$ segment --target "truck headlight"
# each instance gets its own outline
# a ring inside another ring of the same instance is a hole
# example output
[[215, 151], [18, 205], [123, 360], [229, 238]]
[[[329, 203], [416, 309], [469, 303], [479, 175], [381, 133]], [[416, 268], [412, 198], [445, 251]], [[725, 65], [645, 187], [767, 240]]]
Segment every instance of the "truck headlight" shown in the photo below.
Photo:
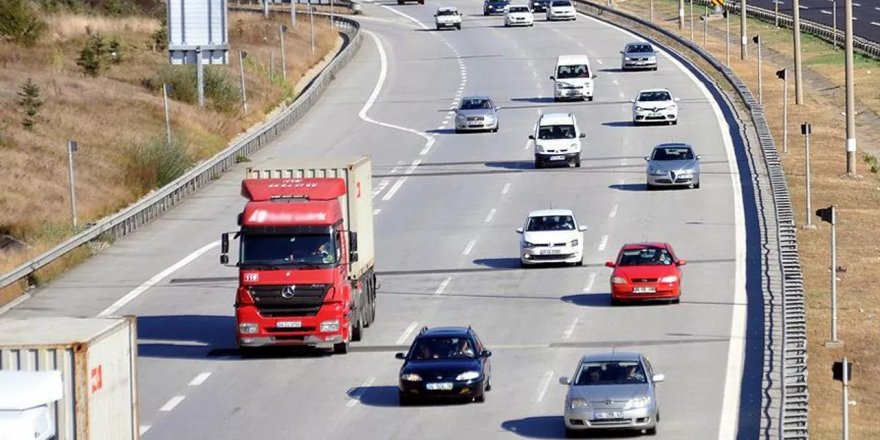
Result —
[[457, 381], [463, 381], [476, 379], [480, 377], [480, 373], [477, 371], [468, 371], [458, 375], [456, 378]]
[[400, 377], [402, 381], [411, 382], [417, 382], [422, 381], [422, 378], [417, 374], [413, 373], [410, 373], [406, 374], [402, 374]]
[[678, 277], [674, 275], [668, 275], [670, 276], [665, 276], [658, 280], [662, 283], [673, 283], [677, 281], [678, 281]]
[[257, 333], [259, 328], [258, 324], [254, 323], [240, 323], [239, 326], [239, 333], [244, 334], [253, 334]]
[[615, 276], [611, 278], [611, 284], [626, 284], [627, 282], [626, 278], [620, 277]]
[[645, 396], [645, 397], [634, 398], [629, 400], [623, 409], [639, 409], [647, 407], [651, 401], [650, 397]]
[[570, 400], [569, 407], [572, 409], [579, 409], [588, 408], [589, 406], [588, 402], [585, 399], [581, 398], [575, 398]]
[[330, 321], [324, 321], [320, 323], [320, 332], [334, 332], [339, 330], [339, 320], [332, 320]]

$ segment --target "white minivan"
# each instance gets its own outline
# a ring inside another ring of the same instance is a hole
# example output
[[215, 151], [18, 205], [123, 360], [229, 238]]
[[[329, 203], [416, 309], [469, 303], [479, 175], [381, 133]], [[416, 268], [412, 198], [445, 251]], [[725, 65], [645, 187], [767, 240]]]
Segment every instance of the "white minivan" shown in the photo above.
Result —
[[596, 76], [592, 69], [587, 55], [562, 55], [557, 58], [555, 74], [549, 77], [554, 81], [554, 100], [557, 101], [565, 99], [579, 99], [592, 101], [594, 84], [593, 80]]

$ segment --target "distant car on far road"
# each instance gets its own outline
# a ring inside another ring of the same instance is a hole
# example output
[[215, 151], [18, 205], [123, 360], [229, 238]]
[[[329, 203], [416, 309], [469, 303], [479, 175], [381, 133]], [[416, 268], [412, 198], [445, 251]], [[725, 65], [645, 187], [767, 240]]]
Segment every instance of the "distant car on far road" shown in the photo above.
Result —
[[509, 5], [510, 4], [508, 0], [484, 0], [483, 7], [483, 15], [486, 16], [496, 14], [503, 14], [506, 10]]
[[551, 0], [546, 10], [546, 21], [563, 20], [576, 20], [577, 13], [572, 3], [568, 0]]

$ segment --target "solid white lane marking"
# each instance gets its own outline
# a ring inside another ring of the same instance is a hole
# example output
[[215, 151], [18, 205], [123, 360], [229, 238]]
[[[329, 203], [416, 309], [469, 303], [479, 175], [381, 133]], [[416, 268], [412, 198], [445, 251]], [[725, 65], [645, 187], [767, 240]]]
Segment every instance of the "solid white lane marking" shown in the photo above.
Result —
[[388, 6], [384, 5], [379, 5], [386, 9], [407, 19], [413, 22], [423, 29], [427, 30], [428, 28], [427, 26], [415, 18]]
[[471, 240], [466, 246], [463, 252], [462, 253], [463, 256], [469, 255], [476, 243], [476, 240]]
[[195, 251], [154, 276], [133, 290], [129, 292], [110, 306], [96, 316], [103, 317], [110, 316], [145, 292], [156, 284], [176, 271], [190, 263], [206, 252], [220, 245], [220, 240], [210, 243]]
[[151, 425], [140, 425], [139, 429], [139, 433], [142, 437], [151, 427]]
[[441, 283], [435, 291], [433, 296], [437, 296], [442, 295], [442, 294], [451, 281], [451, 277], [446, 277]]
[[502, 196], [503, 195], [506, 194], [509, 190], [511, 186], [512, 185], [508, 182], [509, 183], [505, 183], [501, 191]]
[[822, 10], [820, 12], [827, 15], [832, 15], [832, 11]]
[[203, 372], [198, 375], [188, 383], [189, 386], [198, 386], [205, 382], [210, 376], [211, 376], [212, 372]]
[[590, 292], [595, 282], [597, 275], [596, 273], [591, 273], [588, 278], [586, 283], [583, 289], [582, 288], [582, 292], [587, 293], [585, 292]]
[[491, 222], [496, 212], [496, 209], [494, 208], [490, 210], [488, 214], [484, 220], [484, 222]]
[[548, 371], [544, 373], [544, 374], [540, 383], [539, 384], [535, 401], [537, 403], [542, 401], [546, 393], [548, 387], [553, 376], [553, 371]]
[[347, 407], [353, 407], [359, 403], [361, 398], [366, 391], [366, 388], [372, 385], [376, 378], [370, 378], [364, 382], [359, 388], [356, 392], [353, 392], [350, 399], [346, 404]]
[[609, 214], [609, 218], [613, 218], [617, 216], [616, 215], [618, 210], [618, 205], [615, 204], [612, 210]]
[[578, 318], [576, 316], [572, 323], [566, 330], [563, 335], [563, 339], [569, 339], [572, 335], [576, 327], [578, 322]]
[[600, 242], [598, 248], [599, 251], [603, 251], [605, 248], [608, 242], [609, 236], [604, 234], [600, 240]]
[[375, 209], [374, 208], [373, 213], [374, 216], [379, 214], [381, 211], [381, 209]]
[[412, 322], [404, 331], [401, 335], [396, 341], [396, 345], [400, 345], [405, 343], [408, 339], [411, 334], [416, 328], [419, 324], [416, 322]]
[[423, 156], [424, 155], [425, 155], [430, 151], [430, 147], [426, 146], [421, 150], [419, 154]]
[[179, 395], [173, 397], [160, 408], [159, 411], [164, 412], [170, 412], [179, 404], [185, 399], [185, 396]]

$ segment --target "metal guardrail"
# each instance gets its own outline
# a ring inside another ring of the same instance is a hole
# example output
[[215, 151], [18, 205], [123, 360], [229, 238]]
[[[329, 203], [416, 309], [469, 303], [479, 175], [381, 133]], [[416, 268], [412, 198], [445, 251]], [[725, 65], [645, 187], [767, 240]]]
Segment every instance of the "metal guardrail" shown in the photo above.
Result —
[[[763, 169], [751, 163], [757, 200], [763, 202], [758, 207], [764, 232], [762, 238], [762, 282], [765, 310], [764, 322], [765, 332], [765, 358], [763, 364], [762, 393], [762, 412], [761, 435], [767, 438], [802, 440], [808, 439], [807, 411], [808, 405], [807, 372], [807, 339], [803, 276], [799, 261], [794, 214], [781, 160], [761, 106], [747, 86], [732, 70], [721, 63], [711, 54], [692, 42], [637, 16], [613, 9], [589, 0], [574, 0], [579, 4], [594, 7], [598, 14], [609, 13], [642, 25], [678, 43], [696, 54], [724, 76], [746, 107], [755, 129], [756, 140], [763, 160]], [[763, 205], [765, 192], [772, 196], [772, 208]], [[750, 136], [744, 136], [744, 140], [749, 146]], [[774, 403], [776, 396], [782, 401]], [[776, 339], [780, 332], [782, 341]]]
[[267, 145], [296, 122], [313, 106], [335, 76], [353, 57], [363, 42], [359, 22], [337, 15], [335, 21], [336, 25], [348, 38], [348, 42], [326, 67], [310, 82], [305, 90], [292, 104], [255, 130], [213, 157], [200, 163], [180, 177], [124, 209], [101, 220], [73, 237], [0, 277], [0, 289], [31, 276], [37, 271], [69, 252], [94, 240], [100, 236], [108, 234], [113, 237], [118, 238], [130, 233], [173, 207], [195, 191], [208, 184], [236, 164], [240, 157], [245, 157]]

